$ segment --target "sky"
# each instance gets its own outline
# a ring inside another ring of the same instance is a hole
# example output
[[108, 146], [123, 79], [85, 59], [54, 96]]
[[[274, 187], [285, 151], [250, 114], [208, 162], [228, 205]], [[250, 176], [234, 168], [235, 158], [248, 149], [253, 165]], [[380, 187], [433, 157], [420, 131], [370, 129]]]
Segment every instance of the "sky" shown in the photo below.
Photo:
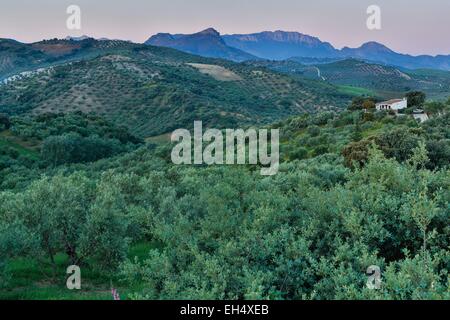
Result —
[[[10, 38], [25, 42], [33, 42], [51, 38], [63, 38], [69, 35], [75, 36], [86, 35], [98, 38], [102, 37], [143, 42], [157, 32], [182, 33], [192, 33], [214, 26], [221, 34], [248, 33], [279, 30], [296, 31], [318, 37], [338, 48], [345, 46], [356, 47], [368, 41], [378, 41], [398, 52], [416, 55], [421, 54], [450, 54], [450, 0], [125, 0], [0, 0], [0, 38]], [[66, 12], [68, 5], [78, 5], [81, 10], [81, 30], [68, 30], [65, 22], [69, 16]], [[369, 30], [366, 25], [368, 15], [366, 11], [369, 5], [378, 5], [381, 10], [381, 30]]]

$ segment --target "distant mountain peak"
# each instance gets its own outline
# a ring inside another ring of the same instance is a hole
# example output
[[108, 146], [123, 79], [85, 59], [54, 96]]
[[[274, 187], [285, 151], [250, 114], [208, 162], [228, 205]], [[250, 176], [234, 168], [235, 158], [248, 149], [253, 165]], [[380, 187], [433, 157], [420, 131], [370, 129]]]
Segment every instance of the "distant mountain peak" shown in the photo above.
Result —
[[216, 29], [212, 28], [208, 28], [204, 30], [197, 33], [198, 34], [205, 35], [220, 36], [220, 34]]
[[362, 45], [361, 45], [360, 49], [371, 50], [381, 52], [393, 52], [393, 51], [384, 45], [380, 43], [373, 41], [369, 41], [371, 42], [367, 42]]
[[278, 30], [274, 31], [266, 31], [261, 33], [267, 36], [271, 37], [274, 40], [279, 41], [298, 42], [296, 43], [305, 42], [314, 42], [318, 43], [322, 41], [316, 37], [315, 37], [298, 32], [294, 31], [286, 31]]
[[332, 45], [327, 42], [323, 42], [318, 38], [303, 34], [299, 32], [277, 30], [275, 31], [264, 31], [259, 33], [247, 34], [236, 34], [223, 36], [223, 38], [228, 45], [250, 53], [256, 56], [267, 59], [282, 60], [297, 56], [308, 57], [325, 57], [334, 56], [337, 50]]
[[238, 38], [242, 40], [270, 40], [282, 42], [321, 42], [318, 38], [298, 32], [294, 31], [287, 31], [278, 30], [274, 31], [263, 31], [258, 33], [246, 34], [234, 34], [224, 36], [227, 38]]
[[221, 58], [236, 61], [254, 60], [256, 57], [248, 53], [232, 47], [228, 46], [218, 31], [213, 28], [209, 28], [193, 34], [177, 34], [159, 33], [149, 38], [145, 43], [149, 45], [174, 48], [181, 51], [206, 57]]

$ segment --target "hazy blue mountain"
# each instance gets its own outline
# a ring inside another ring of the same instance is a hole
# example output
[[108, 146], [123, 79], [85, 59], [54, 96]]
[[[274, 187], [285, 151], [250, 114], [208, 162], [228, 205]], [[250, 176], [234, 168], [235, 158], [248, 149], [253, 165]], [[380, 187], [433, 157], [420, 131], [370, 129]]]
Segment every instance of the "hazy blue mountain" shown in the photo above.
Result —
[[172, 48], [189, 53], [199, 55], [204, 57], [221, 58], [239, 62], [241, 61], [257, 59], [256, 57], [248, 53], [227, 45], [219, 33], [215, 29], [209, 28], [198, 33], [186, 35], [179, 34], [173, 35], [166, 33], [160, 33], [149, 38], [145, 43], [145, 44]]
[[265, 31], [265, 32], [250, 34], [244, 34], [224, 35], [223, 38], [226, 44], [244, 51], [261, 58], [272, 60], [284, 60], [293, 57], [312, 57], [316, 58], [335, 57], [340, 53], [329, 43], [323, 42], [318, 38], [296, 32], [275, 31], [273, 32]]
[[450, 55], [445, 56], [443, 55], [434, 56], [426, 55], [414, 56], [395, 52], [382, 44], [375, 42], [368, 42], [357, 48], [350, 48], [346, 47], [341, 50], [340, 53], [343, 57], [347, 57], [363, 59], [401, 67], [411, 69], [428, 68], [446, 70], [450, 70]]
[[268, 31], [250, 34], [221, 35], [215, 30], [211, 28], [191, 35], [160, 33], [150, 38], [145, 44], [169, 47], [206, 57], [214, 57], [237, 61], [253, 60], [257, 58], [272, 60], [284, 60], [297, 57], [301, 59], [303, 64], [309, 58], [311, 63], [318, 63], [313, 60], [335, 60], [349, 58], [353, 58], [410, 69], [430, 68], [450, 71], [450, 55], [442, 55], [434, 56], [426, 55], [414, 56], [395, 52], [384, 45], [376, 42], [368, 42], [357, 48], [345, 47], [341, 50], [334, 48], [330, 43], [321, 41], [319, 38], [295, 32], [276, 31], [272, 32]]
[[295, 57], [321, 59], [354, 58], [360, 59], [411, 69], [428, 68], [446, 70], [450, 70], [450, 55], [442, 55], [434, 56], [426, 55], [414, 56], [395, 52], [384, 45], [376, 42], [368, 42], [357, 48], [350, 48], [346, 47], [341, 50], [334, 48], [330, 43], [322, 41], [318, 38], [296, 32], [274, 31], [276, 32], [264, 32], [251, 34], [247, 34], [224, 35], [223, 38], [226, 44], [252, 54], [261, 58], [272, 60], [283, 60]]

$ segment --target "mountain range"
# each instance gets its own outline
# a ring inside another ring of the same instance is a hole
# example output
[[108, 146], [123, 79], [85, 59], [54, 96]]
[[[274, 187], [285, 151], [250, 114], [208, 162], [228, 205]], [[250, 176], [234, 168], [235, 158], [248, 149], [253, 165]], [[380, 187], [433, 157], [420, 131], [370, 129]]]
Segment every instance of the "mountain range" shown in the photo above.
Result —
[[271, 60], [283, 60], [295, 57], [316, 57], [320, 58], [329, 57], [334, 57], [336, 54], [336, 49], [329, 43], [323, 42], [317, 38], [295, 32], [274, 31], [276, 32], [265, 32], [250, 34], [223, 35], [223, 39], [228, 46], [234, 47], [251, 54], [260, 58]]
[[190, 53], [207, 57], [222, 58], [239, 62], [243, 61], [260, 59], [275, 60], [284, 60], [295, 57], [312, 58], [327, 58], [340, 59], [353, 58], [410, 69], [430, 68], [450, 71], [450, 55], [440, 55], [434, 56], [426, 55], [414, 56], [395, 52], [379, 42], [368, 42], [357, 48], [344, 47], [340, 50], [334, 47], [329, 42], [324, 42], [317, 38], [297, 32], [275, 31], [268, 31], [250, 34], [244, 34], [222, 35], [212, 27], [198, 33], [192, 34], [176, 34], [160, 33], [149, 38], [145, 43], [151, 45], [169, 47]]
[[194, 34], [186, 35], [177, 34], [173, 35], [166, 33], [160, 33], [152, 37], [144, 43], [147, 44], [157, 46], [169, 47], [189, 53], [206, 57], [221, 58], [238, 62], [249, 60], [257, 59], [257, 57], [241, 50], [227, 45], [219, 33], [214, 29], [210, 28]]

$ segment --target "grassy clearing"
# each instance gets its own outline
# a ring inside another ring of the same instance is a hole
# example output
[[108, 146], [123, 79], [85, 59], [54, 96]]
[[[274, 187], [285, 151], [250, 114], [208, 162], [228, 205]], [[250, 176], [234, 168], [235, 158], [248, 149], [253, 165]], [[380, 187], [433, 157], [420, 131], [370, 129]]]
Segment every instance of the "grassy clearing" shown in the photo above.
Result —
[[0, 148], [11, 148], [17, 151], [20, 155], [28, 157], [37, 160], [39, 157], [39, 150], [38, 152], [39, 147], [37, 143], [32, 141], [26, 141], [19, 138], [15, 136], [8, 130], [0, 132]]
[[339, 92], [343, 94], [358, 96], [362, 95], [369, 96], [376, 96], [376, 93], [373, 91], [372, 90], [360, 87], [350, 86], [340, 85], [342, 86], [338, 86]]
[[[129, 294], [136, 291], [137, 288], [128, 286], [124, 287], [117, 275], [104, 273], [99, 270], [94, 270], [90, 268], [81, 266], [81, 278], [82, 290], [69, 290], [66, 286], [66, 268], [70, 265], [67, 255], [59, 253], [55, 257], [55, 261], [57, 265], [56, 276], [54, 276], [52, 268], [48, 260], [40, 261], [34, 258], [18, 258], [13, 260], [8, 263], [7, 268], [12, 275], [6, 287], [0, 288], [0, 300], [112, 300], [111, 290], [111, 283], [118, 291], [122, 299], [126, 299]], [[161, 247], [157, 244], [151, 243], [137, 243], [131, 247], [128, 256], [129, 260], [136, 258], [141, 261], [145, 260], [148, 256], [149, 250]]]
[[170, 142], [171, 140], [171, 133], [167, 133], [161, 135], [149, 137], [145, 139], [146, 142], [155, 143], [163, 143]]
[[193, 63], [189, 63], [187, 64], [197, 69], [202, 73], [210, 76], [219, 81], [239, 81], [243, 79], [237, 74], [221, 66], [215, 65], [203, 64]]
[[386, 131], [386, 125], [384, 125], [380, 123], [376, 123], [370, 130], [363, 131], [362, 133], [362, 137], [365, 138], [366, 138], [380, 134], [384, 131]]

